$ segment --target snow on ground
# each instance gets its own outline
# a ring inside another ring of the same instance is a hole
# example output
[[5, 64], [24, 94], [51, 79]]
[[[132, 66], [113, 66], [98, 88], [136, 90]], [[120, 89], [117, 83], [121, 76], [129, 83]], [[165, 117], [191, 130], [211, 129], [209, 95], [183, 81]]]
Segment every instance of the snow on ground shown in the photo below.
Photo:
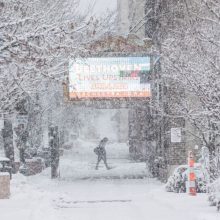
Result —
[[8, 200], [0, 200], [0, 217], [4, 220], [87, 220], [154, 220], [216, 220], [220, 218], [220, 213], [217, 213], [215, 207], [209, 207], [205, 193], [192, 198], [186, 194], [182, 194], [168, 193], [164, 191], [164, 186], [160, 183], [153, 179], [140, 179], [90, 180], [77, 180], [73, 181], [51, 180], [46, 176], [41, 174], [33, 177], [24, 177], [21, 174], [15, 175], [11, 183], [11, 198]]
[[[99, 220], [191, 220], [220, 220], [220, 213], [216, 213], [216, 207], [208, 207], [207, 195], [201, 194], [196, 197], [191, 197], [186, 194], [166, 193], [163, 185], [154, 179], [146, 178], [147, 174], [145, 163], [135, 163], [129, 160], [128, 147], [124, 144], [117, 144], [111, 143], [106, 147], [108, 155], [109, 163], [114, 169], [106, 170], [103, 165], [98, 171], [94, 170], [96, 157], [93, 152], [94, 144], [79, 143], [74, 146], [72, 150], [66, 151], [60, 162], [60, 178], [56, 180], [50, 180], [50, 167], [40, 174], [35, 176], [25, 177], [20, 174], [14, 175], [11, 184], [11, 198], [8, 200], [0, 200], [0, 219], [3, 220]], [[145, 179], [133, 179], [138, 174]]]
[[66, 180], [81, 179], [88, 179], [109, 178], [113, 179], [124, 178], [140, 178], [147, 177], [148, 175], [146, 167], [146, 163], [142, 162], [136, 162], [131, 160], [129, 156], [129, 152], [127, 144], [110, 143], [106, 146], [107, 156], [107, 160], [109, 165], [112, 169], [108, 170], [107, 171], [102, 161], [101, 163], [100, 161], [99, 170], [95, 170], [96, 163], [97, 157], [93, 150], [99, 143], [95, 143], [79, 141], [75, 143], [73, 149], [64, 151], [64, 155], [60, 159], [60, 175], [61, 179]]

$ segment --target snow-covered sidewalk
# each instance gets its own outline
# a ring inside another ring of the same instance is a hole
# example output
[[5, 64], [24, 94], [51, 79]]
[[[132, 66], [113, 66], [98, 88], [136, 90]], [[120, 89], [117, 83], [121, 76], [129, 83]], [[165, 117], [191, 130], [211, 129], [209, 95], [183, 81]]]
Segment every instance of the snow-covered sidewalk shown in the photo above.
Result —
[[114, 180], [81, 180], [75, 181], [51, 180], [43, 174], [32, 177], [24, 177], [20, 175], [15, 175], [11, 183], [11, 198], [8, 200], [0, 200], [0, 219], [5, 220], [96, 220], [179, 220], [216, 220], [220, 218], [220, 213], [217, 213], [215, 207], [209, 207], [205, 193], [196, 197], [191, 197], [185, 194], [168, 193], [163, 190], [163, 185], [153, 179], [138, 179], [134, 180], [130, 179]]
[[128, 147], [126, 144], [112, 143], [108, 144], [106, 148], [107, 154], [107, 159], [108, 165], [113, 169], [107, 170], [106, 169], [102, 160], [99, 166], [99, 170], [95, 170], [97, 158], [93, 150], [97, 143], [83, 142], [79, 142], [70, 150], [64, 151], [64, 155], [60, 158], [60, 178], [63, 180], [70, 181], [82, 179], [121, 179], [125, 178], [129, 179], [138, 178], [143, 178], [148, 176], [145, 162], [136, 162], [131, 160], [130, 157]]

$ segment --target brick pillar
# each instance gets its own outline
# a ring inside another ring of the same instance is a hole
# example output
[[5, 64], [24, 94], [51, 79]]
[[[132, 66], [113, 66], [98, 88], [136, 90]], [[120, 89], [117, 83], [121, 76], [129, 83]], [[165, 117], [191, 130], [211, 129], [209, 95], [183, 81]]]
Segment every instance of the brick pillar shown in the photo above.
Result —
[[10, 175], [7, 173], [0, 173], [0, 199], [9, 199], [10, 195]]

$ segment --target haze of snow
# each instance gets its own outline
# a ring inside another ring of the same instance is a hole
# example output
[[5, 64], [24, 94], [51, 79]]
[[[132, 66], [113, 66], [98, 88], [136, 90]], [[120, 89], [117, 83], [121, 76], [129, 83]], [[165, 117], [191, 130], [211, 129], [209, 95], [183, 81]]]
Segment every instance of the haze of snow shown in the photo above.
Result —
[[93, 3], [94, 2], [95, 2], [94, 11], [95, 14], [101, 14], [107, 10], [115, 10], [117, 5], [117, 0], [94, 0], [96, 1], [92, 0], [80, 0], [80, 8], [83, 12], [84, 11], [87, 9], [88, 5]]

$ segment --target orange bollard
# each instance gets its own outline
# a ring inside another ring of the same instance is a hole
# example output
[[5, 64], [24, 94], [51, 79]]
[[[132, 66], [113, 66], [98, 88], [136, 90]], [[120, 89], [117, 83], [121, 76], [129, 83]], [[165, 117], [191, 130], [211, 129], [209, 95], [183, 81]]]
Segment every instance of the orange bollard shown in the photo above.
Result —
[[195, 164], [193, 153], [192, 151], [189, 152], [188, 161], [188, 167], [189, 165], [188, 170], [189, 168], [188, 177], [188, 191], [189, 195], [196, 196], [196, 185], [195, 180], [196, 182], [196, 177], [194, 171], [194, 162]]

